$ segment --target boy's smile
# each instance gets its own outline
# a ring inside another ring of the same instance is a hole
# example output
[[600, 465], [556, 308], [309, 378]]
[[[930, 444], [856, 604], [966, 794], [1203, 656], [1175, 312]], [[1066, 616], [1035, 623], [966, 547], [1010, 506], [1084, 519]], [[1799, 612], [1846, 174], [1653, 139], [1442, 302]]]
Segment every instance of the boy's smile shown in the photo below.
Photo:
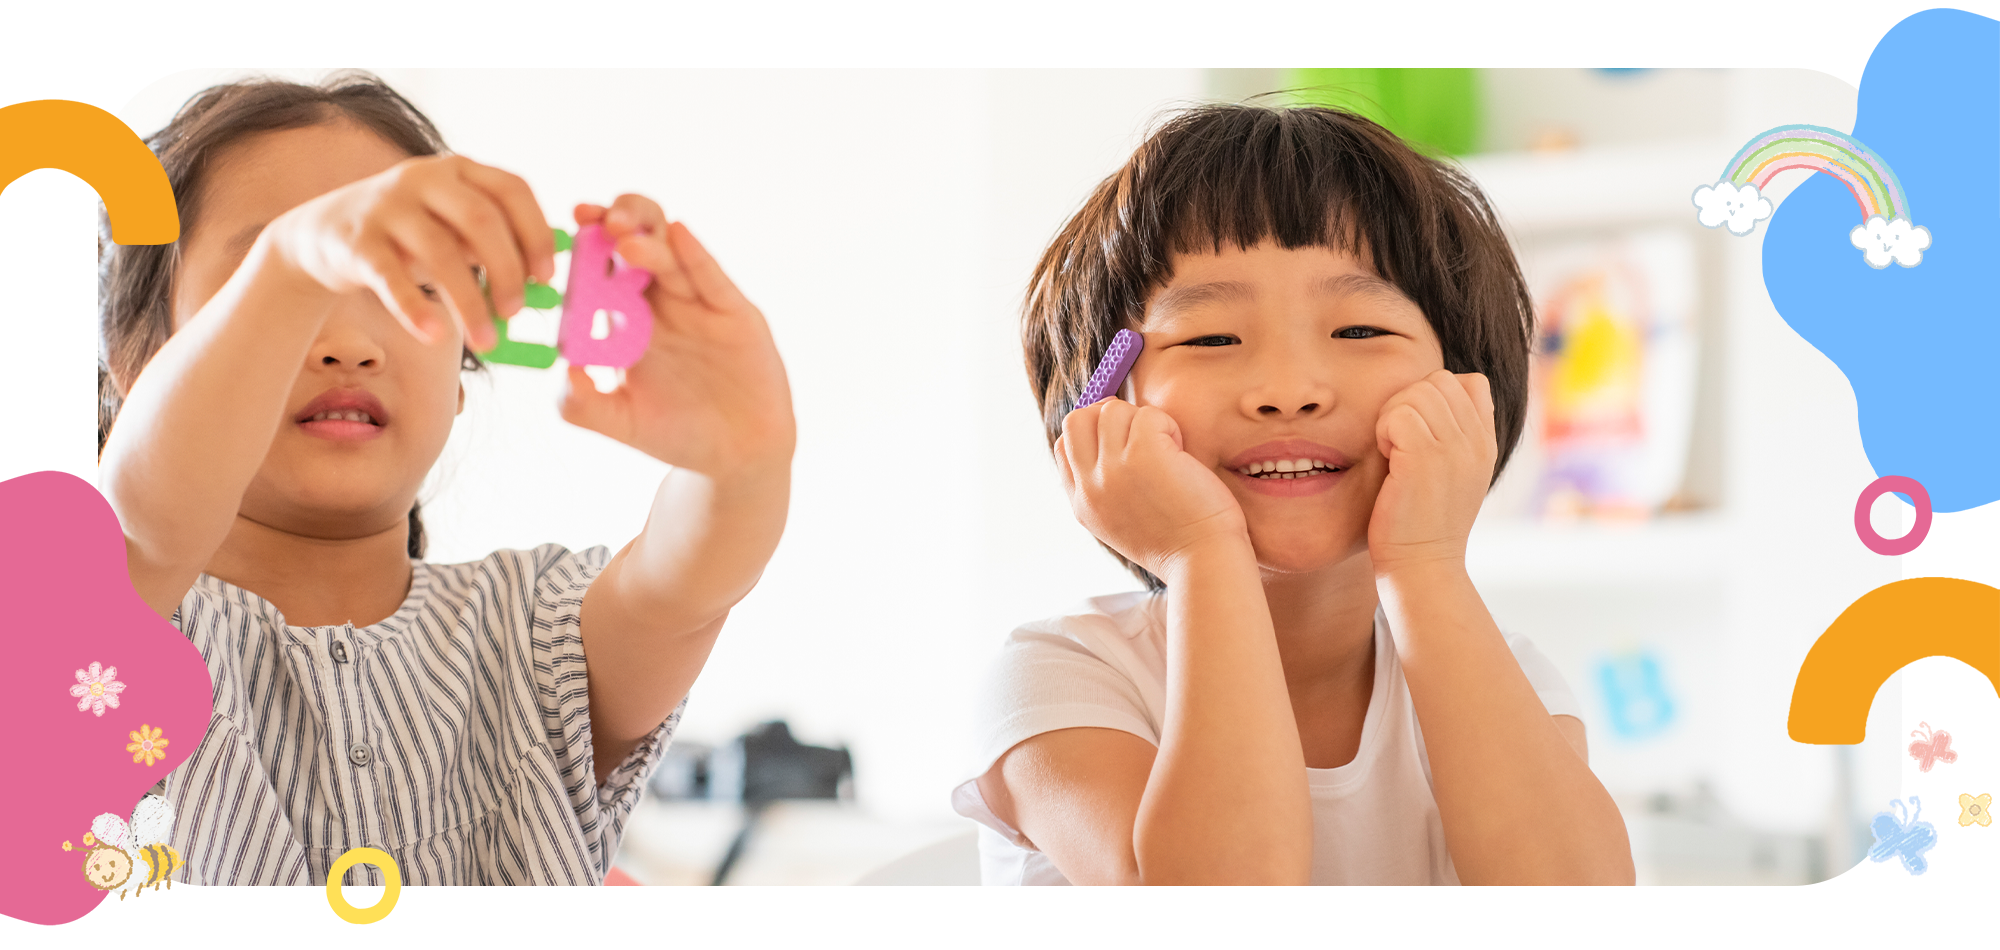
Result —
[[1315, 494], [1332, 488], [1340, 474], [1353, 466], [1343, 453], [1318, 443], [1299, 439], [1286, 439], [1264, 443], [1234, 457], [1224, 464], [1251, 490], [1278, 497], [1294, 497]]
[[1261, 565], [1284, 573], [1319, 570], [1366, 550], [1369, 519], [1388, 467], [1375, 435], [1382, 407], [1393, 395], [1444, 366], [1441, 347], [1421, 309], [1352, 252], [1317, 246], [1286, 249], [1268, 241], [1251, 249], [1227, 246], [1221, 252], [1175, 255], [1172, 278], [1150, 297], [1140, 330], [1147, 344], [1131, 375], [1133, 400], [1165, 410], [1180, 428], [1184, 450], [1217, 473], [1242, 508]]

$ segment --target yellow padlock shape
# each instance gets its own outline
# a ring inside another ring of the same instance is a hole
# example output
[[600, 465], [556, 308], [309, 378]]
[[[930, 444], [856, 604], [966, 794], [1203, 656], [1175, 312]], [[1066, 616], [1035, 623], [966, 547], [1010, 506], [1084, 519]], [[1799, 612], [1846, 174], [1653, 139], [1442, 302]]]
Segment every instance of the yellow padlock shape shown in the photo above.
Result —
[[[326, 924], [402, 924], [402, 872], [396, 868], [396, 859], [375, 848], [354, 848], [334, 862], [334, 870], [326, 871]], [[353, 888], [340, 883], [340, 876], [357, 864], [374, 864], [389, 882], [379, 888]]]

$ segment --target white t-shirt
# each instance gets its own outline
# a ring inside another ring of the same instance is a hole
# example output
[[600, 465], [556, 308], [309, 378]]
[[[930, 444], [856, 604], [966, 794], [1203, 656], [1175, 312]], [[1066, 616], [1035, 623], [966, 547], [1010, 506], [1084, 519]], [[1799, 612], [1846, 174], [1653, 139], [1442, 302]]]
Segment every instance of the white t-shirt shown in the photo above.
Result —
[[[983, 774], [1009, 749], [1035, 735], [1064, 728], [1097, 727], [1128, 732], [1158, 746], [1165, 714], [1166, 634], [1163, 596], [1134, 592], [1091, 599], [1086, 612], [1028, 624], [1014, 631], [986, 681], [977, 715], [981, 755], [975, 774]], [[1413, 705], [1384, 614], [1375, 617], [1375, 674], [1357, 753], [1352, 761], [1333, 769], [1307, 769], [1313, 816], [1312, 884], [1458, 884], [1431, 787], [1429, 766]], [[953, 790], [954, 809], [979, 823], [983, 884], [1068, 884], [1052, 862], [986, 806], [973, 780]], [[1578, 704], [1555, 667], [1523, 637], [1508, 638], [1513, 655], [1551, 715], [1581, 716]]]

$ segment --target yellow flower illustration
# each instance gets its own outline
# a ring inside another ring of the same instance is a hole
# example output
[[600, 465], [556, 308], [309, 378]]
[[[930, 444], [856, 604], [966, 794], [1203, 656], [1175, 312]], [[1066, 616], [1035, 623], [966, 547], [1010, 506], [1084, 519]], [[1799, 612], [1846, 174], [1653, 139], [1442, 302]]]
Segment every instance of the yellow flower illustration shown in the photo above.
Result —
[[1959, 801], [1962, 811], [1958, 821], [1961, 826], [1968, 826], [1976, 822], [1982, 826], [1990, 826], [1992, 822], [1991, 810], [1992, 794], [1982, 794], [1976, 797], [1969, 794], [1960, 794]]
[[151, 766], [156, 761], [164, 758], [168, 740], [161, 738], [162, 730], [142, 723], [139, 730], [128, 733], [132, 741], [126, 747], [126, 751], [133, 753], [133, 762]]

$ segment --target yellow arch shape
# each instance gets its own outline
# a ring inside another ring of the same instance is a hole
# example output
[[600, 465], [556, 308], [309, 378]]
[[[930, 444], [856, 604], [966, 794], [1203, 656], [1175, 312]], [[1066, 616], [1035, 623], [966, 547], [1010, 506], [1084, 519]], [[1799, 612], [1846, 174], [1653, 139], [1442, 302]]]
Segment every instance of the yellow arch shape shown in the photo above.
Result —
[[71, 173], [91, 185], [104, 203], [111, 223], [113, 242], [125, 245], [161, 245], [177, 240], [180, 228], [172, 188], [156, 156], [128, 126], [111, 114], [88, 104], [65, 100], [37, 100], [0, 107], [0, 190], [31, 171], [51, 167]]
[[1863, 741], [1869, 708], [1878, 689], [1894, 672], [1917, 660], [1934, 656], [1954, 657], [1983, 673], [2000, 692], [2000, 589], [1958, 578], [1931, 577], [1907, 579], [1884, 585], [1859, 598], [1830, 625], [1809, 652], [1800, 669], [1790, 707], [1788, 730], [1793, 741], [1814, 744], [1855, 744]]

